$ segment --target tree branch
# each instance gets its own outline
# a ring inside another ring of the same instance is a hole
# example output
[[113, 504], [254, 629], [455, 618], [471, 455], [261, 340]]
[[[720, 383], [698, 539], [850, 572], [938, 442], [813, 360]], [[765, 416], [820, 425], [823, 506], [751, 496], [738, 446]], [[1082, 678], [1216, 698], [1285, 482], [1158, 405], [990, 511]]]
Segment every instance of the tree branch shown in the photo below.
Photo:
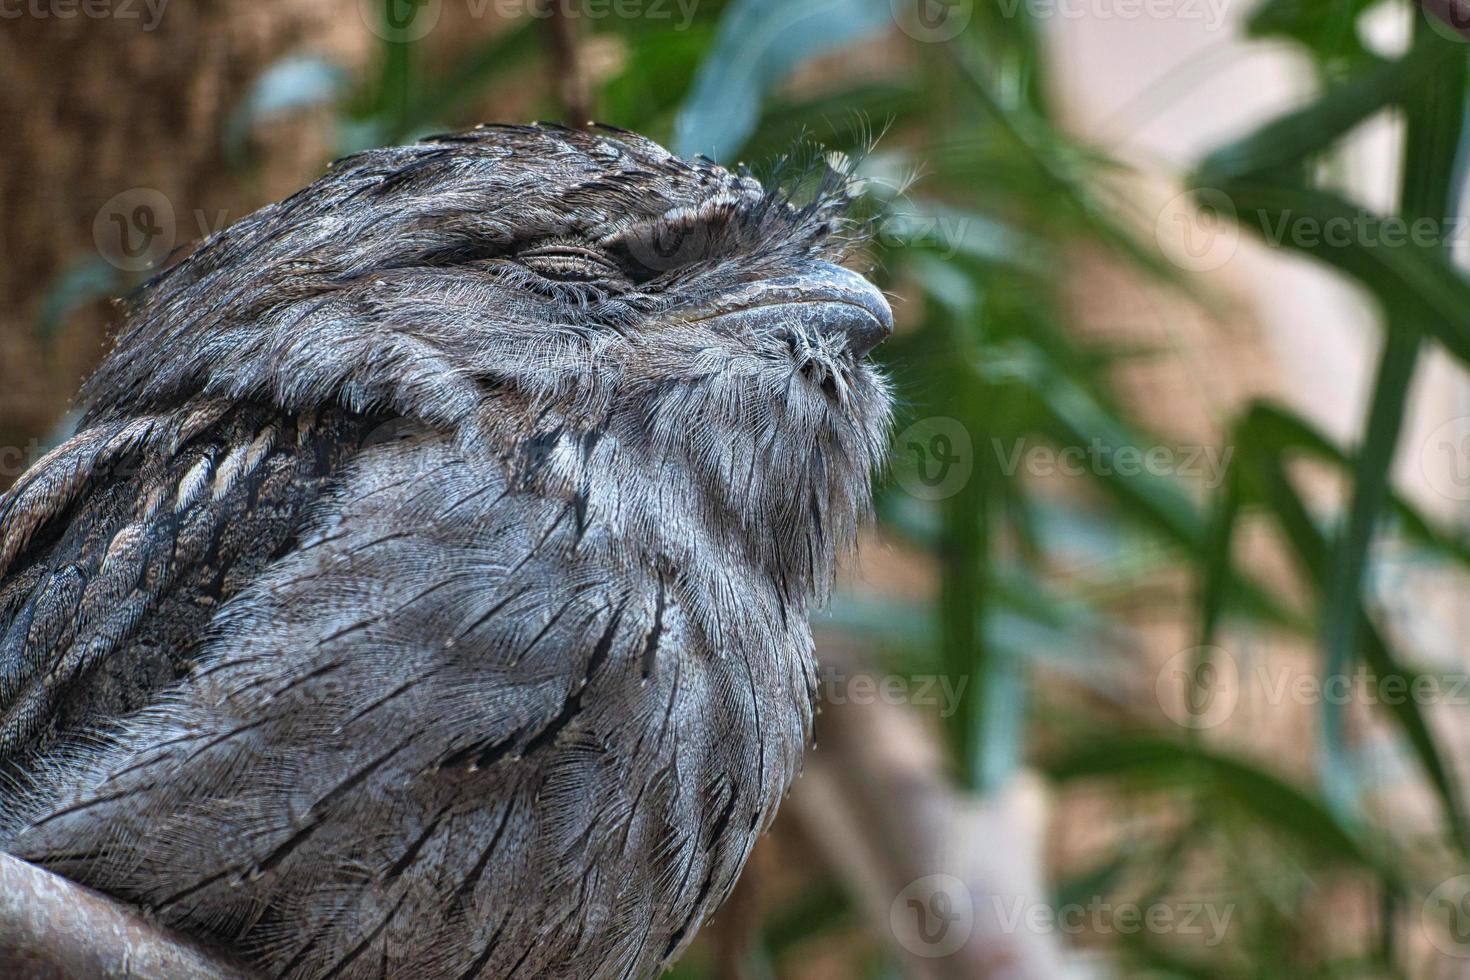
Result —
[[[885, 937], [902, 962], [905, 975], [920, 980], [1073, 980], [1084, 975], [1051, 930], [1029, 928], [1030, 913], [1051, 902], [1043, 877], [1041, 843], [1046, 824], [1046, 795], [1038, 778], [1023, 776], [995, 795], [981, 799], [960, 791], [949, 779], [936, 741], [915, 711], [874, 698], [867, 705], [849, 697], [824, 702], [817, 729], [817, 743], [788, 802], [837, 875], [855, 895], [873, 934]], [[823, 646], [823, 664], [837, 663], [850, 676], [865, 669], [845, 651]]]
[[166, 978], [170, 980], [251, 980], [255, 975], [192, 940], [172, 934], [139, 913], [107, 897], [0, 852], [0, 977], [96, 980], [103, 978]]

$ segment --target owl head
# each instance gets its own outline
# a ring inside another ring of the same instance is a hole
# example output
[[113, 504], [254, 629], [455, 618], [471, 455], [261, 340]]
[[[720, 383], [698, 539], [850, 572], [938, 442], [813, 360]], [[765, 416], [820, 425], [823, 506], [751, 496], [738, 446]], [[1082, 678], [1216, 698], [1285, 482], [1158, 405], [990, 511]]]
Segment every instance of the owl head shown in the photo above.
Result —
[[417, 421], [502, 456], [549, 490], [610, 482], [627, 520], [656, 520], [680, 508], [691, 510], [797, 590], [824, 585], [867, 507], [869, 478], [886, 445], [890, 406], [886, 383], [865, 357], [893, 328], [883, 293], [841, 263], [860, 235], [847, 219], [849, 174], [830, 166], [800, 197], [703, 160], [684, 161], [647, 139], [617, 130], [587, 132], [540, 125], [488, 127], [348, 157], [304, 190], [219, 231], [133, 296], [118, 343], [83, 393], [91, 419], [154, 412], [199, 399], [252, 400], [299, 412], [327, 403]]

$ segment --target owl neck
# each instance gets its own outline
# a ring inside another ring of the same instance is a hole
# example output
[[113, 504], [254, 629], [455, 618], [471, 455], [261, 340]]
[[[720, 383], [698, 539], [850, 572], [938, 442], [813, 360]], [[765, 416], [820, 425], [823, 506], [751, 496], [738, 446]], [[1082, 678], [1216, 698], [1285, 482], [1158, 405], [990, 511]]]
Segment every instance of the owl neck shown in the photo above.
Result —
[[563, 411], [504, 407], [490, 415], [489, 429], [464, 446], [464, 451], [485, 454], [485, 438], [512, 471], [514, 484], [567, 502], [585, 529], [580, 546], [646, 554], [677, 571], [717, 564], [768, 580], [787, 608], [826, 598], [839, 560], [852, 548], [858, 525], [867, 512], [868, 474], [853, 474], [845, 460], [832, 458], [841, 447], [813, 441], [804, 456], [771, 448], [780, 434], [716, 433], [695, 424], [675, 429], [659, 424], [649, 425], [649, 415], [616, 413], [594, 417]]

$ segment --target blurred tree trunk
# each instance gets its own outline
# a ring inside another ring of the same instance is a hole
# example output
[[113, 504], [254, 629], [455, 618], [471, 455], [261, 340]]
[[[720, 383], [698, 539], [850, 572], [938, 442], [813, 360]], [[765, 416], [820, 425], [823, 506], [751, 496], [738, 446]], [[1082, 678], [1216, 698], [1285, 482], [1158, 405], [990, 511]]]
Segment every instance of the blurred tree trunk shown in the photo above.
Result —
[[[16, 5], [0, 28], [0, 117], [7, 121], [0, 147], [0, 425], [0, 489], [14, 481], [24, 455], [62, 419], [82, 378], [100, 358], [111, 320], [109, 304], [96, 294], [120, 294], [145, 277], [142, 269], [119, 269], [108, 257], [130, 264], [121, 235], [131, 235], [130, 250], [165, 255], [294, 188], [317, 173], [334, 137], [321, 119], [301, 118], [261, 136], [258, 169], [243, 175], [224, 164], [221, 149], [222, 127], [262, 69], [289, 52], [312, 51], [348, 65], [361, 65], [371, 48], [354, 0], [259, 0], [251, 5], [205, 0], [189, 4], [164, 0], [114, 0], [104, 3], [42, 9]], [[43, 331], [42, 311], [68, 274], [99, 284], [84, 307]]]

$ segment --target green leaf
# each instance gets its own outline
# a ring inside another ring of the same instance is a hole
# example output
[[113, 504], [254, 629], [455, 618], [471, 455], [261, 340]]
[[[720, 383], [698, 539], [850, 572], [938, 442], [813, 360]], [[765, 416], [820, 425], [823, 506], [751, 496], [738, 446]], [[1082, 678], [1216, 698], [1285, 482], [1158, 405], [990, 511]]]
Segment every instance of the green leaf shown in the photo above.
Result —
[[608, 119], [652, 137], [668, 139], [673, 123], [673, 116], [714, 38], [713, 26], [700, 22], [680, 32], [637, 33], [627, 39], [629, 48], [624, 69], [604, 85], [600, 101]]
[[268, 66], [254, 81], [239, 104], [229, 116], [222, 135], [223, 151], [227, 159], [238, 163], [244, 161], [246, 144], [255, 127], [261, 123], [279, 119], [304, 110], [335, 103], [344, 97], [350, 81], [344, 68], [322, 57], [293, 55], [285, 57]]
[[767, 92], [812, 57], [838, 49], [893, 26], [890, 5], [882, 0], [735, 0], [725, 10], [714, 43], [675, 122], [673, 151], [684, 156], [702, 154], [718, 160], [727, 159], [744, 145], [760, 118], [762, 101]]
[[[1364, 443], [1353, 466], [1353, 497], [1347, 521], [1336, 544], [1324, 585], [1322, 616], [1322, 641], [1325, 657], [1323, 676], [1326, 682], [1348, 675], [1354, 658], [1362, 577], [1379, 515], [1388, 494], [1388, 477], [1397, 445], [1407, 396], [1419, 348], [1418, 335], [1407, 331], [1390, 332], [1386, 339], [1369, 410]], [[1345, 813], [1357, 814], [1360, 808], [1351, 766], [1345, 707], [1337, 698], [1323, 699], [1320, 763], [1321, 777], [1330, 801]]]
[[[1279, 455], [1290, 452], [1307, 455], [1346, 471], [1352, 467], [1351, 457], [1308, 421], [1290, 410], [1267, 400], [1258, 400], [1251, 403], [1243, 414], [1236, 438], [1242, 452]], [[1438, 526], [1390, 488], [1389, 503], [1407, 537], [1460, 564], [1470, 567], [1470, 543], [1447, 530]]]
[[[1388, 493], [1388, 481], [1419, 353], [1420, 335], [1413, 324], [1394, 324], [1399, 311], [1389, 308], [1390, 321], [1364, 429], [1363, 444], [1354, 463], [1353, 497], [1346, 525], [1338, 539], [1323, 602], [1323, 645], [1326, 656], [1324, 676], [1327, 680], [1348, 675], [1355, 651], [1360, 587], [1370, 545]], [[1453, 225], [1459, 190], [1454, 181], [1465, 105], [1466, 57], [1458, 50], [1441, 62], [1438, 71], [1423, 85], [1408, 108], [1400, 212], [1405, 218], [1442, 218]], [[1322, 774], [1332, 800], [1343, 807], [1355, 808], [1354, 784], [1342, 777], [1348, 770], [1345, 706], [1331, 698], [1323, 702]], [[1422, 17], [1415, 20], [1420, 45], [1451, 47], [1451, 43], [1437, 36]], [[1448, 256], [1442, 244], [1434, 250]]]
[[454, 120], [497, 78], [527, 62], [537, 51], [533, 35], [540, 20], [531, 18], [501, 32], [485, 41], [460, 61], [445, 78], [422, 85], [406, 108], [399, 127], [387, 129], [385, 135], [390, 141], [398, 139], [411, 130], [428, 128]]
[[[1268, 243], [1304, 252], [1325, 261], [1363, 283], [1394, 316], [1389, 329], [1413, 328], [1431, 334], [1456, 358], [1470, 365], [1470, 283], [1446, 260], [1440, 250], [1412, 247], [1397, 234], [1405, 227], [1396, 221], [1391, 225], [1337, 195], [1314, 189], [1251, 178], [1214, 181], [1214, 187], [1230, 199], [1242, 223], [1261, 233]], [[1292, 234], [1305, 229], [1323, 229], [1321, 237]], [[1435, 235], [1445, 231], [1444, 225], [1435, 221]]]
[[64, 269], [43, 295], [36, 325], [37, 337], [43, 345], [50, 343], [70, 315], [87, 304], [117, 294], [125, 287], [120, 271], [102, 259], [94, 258], [74, 261]]
[[[1313, 254], [1361, 280], [1379, 299], [1388, 315], [1386, 339], [1364, 430], [1364, 442], [1353, 463], [1353, 498], [1330, 562], [1314, 528], [1298, 514], [1283, 473], [1269, 480], [1279, 519], [1293, 523], [1287, 530], [1322, 591], [1321, 627], [1325, 683], [1346, 676], [1352, 665], [1362, 615], [1359, 590], [1379, 515], [1391, 495], [1387, 484], [1423, 330], [1433, 335], [1462, 360], [1470, 357], [1470, 285], [1449, 262], [1442, 240], [1428, 244], [1389, 240], [1390, 222], [1426, 219], [1452, 226], [1455, 161], [1464, 106], [1466, 74], [1464, 49], [1439, 37], [1422, 19], [1416, 19], [1415, 43], [1409, 54], [1333, 89], [1310, 105], [1211, 155], [1197, 180], [1225, 193], [1244, 222], [1274, 244]], [[1287, 171], [1367, 117], [1406, 98], [1409, 102], [1401, 218], [1384, 220], [1332, 194], [1291, 183]], [[1348, 816], [1359, 812], [1343, 705], [1331, 698], [1323, 702], [1319, 771], [1330, 801]], [[1442, 793], [1449, 787], [1436, 752], [1416, 708], [1400, 717]], [[1366, 644], [1386, 670], [1395, 668], [1377, 637]], [[1445, 796], [1446, 810], [1457, 838], [1463, 833], [1456, 803]], [[1294, 229], [1313, 229], [1311, 237], [1292, 233]]]
[[1189, 789], [1201, 792], [1207, 799], [1236, 805], [1263, 826], [1274, 828], [1302, 851], [1329, 862], [1346, 862], [1373, 871], [1386, 880], [1397, 880], [1397, 872], [1360, 837], [1314, 797], [1269, 772], [1233, 757], [1154, 736], [1101, 737], [1091, 744], [1062, 754], [1045, 767], [1058, 783], [1098, 777], [1127, 780], [1130, 784], [1153, 788]]
[[[1307, 509], [1287, 477], [1281, 456], [1265, 448], [1238, 464], [1255, 467], [1264, 500], [1279, 525], [1304, 574], [1321, 589], [1326, 582], [1329, 547], [1324, 533], [1312, 520]], [[1388, 706], [1392, 717], [1404, 734], [1438, 795], [1449, 833], [1463, 852], [1470, 853], [1470, 836], [1457, 781], [1447, 767], [1417, 703], [1411, 698], [1400, 698]], [[1423, 675], [1401, 664], [1360, 606], [1354, 612], [1365, 662], [1379, 686], [1389, 683], [1410, 691]]]
[[1207, 538], [1200, 563], [1201, 577], [1198, 604], [1199, 613], [1198, 646], [1203, 649], [1212, 645], [1222, 615], [1229, 601], [1234, 580], [1232, 558], [1234, 535], [1240, 512], [1241, 493], [1239, 469], [1231, 469], [1221, 490], [1216, 508], [1210, 522]]
[[1418, 42], [1404, 57], [1392, 62], [1376, 62], [1370, 69], [1353, 74], [1349, 81], [1334, 86], [1307, 105], [1255, 130], [1252, 134], [1209, 153], [1199, 168], [1193, 183], [1201, 188], [1218, 187], [1220, 182], [1290, 170], [1334, 144], [1350, 130], [1380, 111], [1416, 95], [1419, 89], [1456, 57], [1455, 46], [1437, 38]]
[[[384, 18], [379, 32], [382, 42], [379, 47], [381, 61], [375, 86], [371, 93], [368, 115], [380, 121], [389, 142], [395, 142], [396, 135], [410, 130], [423, 121], [412, 113], [412, 107], [418, 95], [421, 78], [420, 65], [420, 45], [415, 41], [398, 39], [399, 32], [396, 22], [402, 11], [394, 6], [399, 0], [382, 0], [379, 10], [383, 11]], [[407, 9], [409, 22], [420, 16], [430, 16], [414, 6]], [[412, 29], [410, 25], [406, 29], [411, 37]]]
[[1362, 13], [1379, 0], [1267, 0], [1252, 11], [1245, 27], [1249, 36], [1259, 38], [1276, 36], [1296, 41], [1304, 45], [1321, 65], [1343, 58], [1362, 59], [1371, 57], [1358, 40], [1357, 22]]

